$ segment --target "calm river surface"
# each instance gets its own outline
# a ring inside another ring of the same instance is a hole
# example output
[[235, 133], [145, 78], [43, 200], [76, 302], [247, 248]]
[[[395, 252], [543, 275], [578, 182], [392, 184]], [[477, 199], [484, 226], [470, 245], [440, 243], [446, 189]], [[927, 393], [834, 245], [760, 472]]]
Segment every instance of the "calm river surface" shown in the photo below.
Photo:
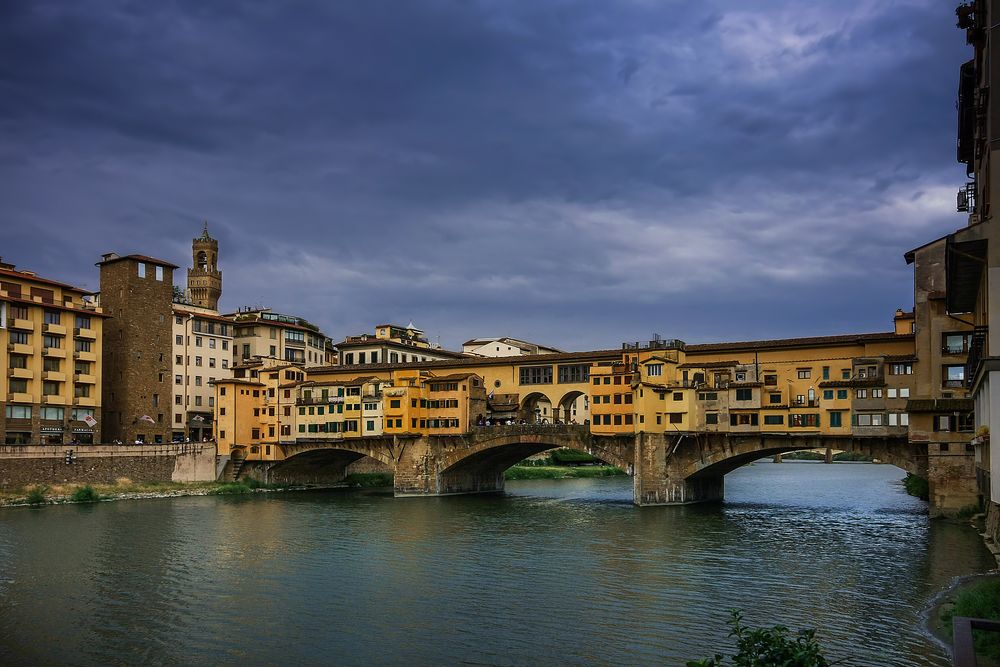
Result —
[[948, 665], [948, 661], [918, 628], [925, 601], [957, 575], [988, 570], [994, 563], [971, 528], [927, 519], [924, 504], [904, 494], [896, 467], [860, 464], [758, 463], [728, 475], [725, 504], [640, 509], [631, 505], [631, 480], [626, 478], [509, 482], [507, 496], [395, 499], [383, 493], [352, 492], [267, 494], [250, 497], [198, 497], [0, 511], [0, 664], [341, 665], [676, 665], [730, 646], [725, 623], [730, 607], [743, 608], [751, 622], [817, 627], [831, 658], [851, 657], [850, 665]]

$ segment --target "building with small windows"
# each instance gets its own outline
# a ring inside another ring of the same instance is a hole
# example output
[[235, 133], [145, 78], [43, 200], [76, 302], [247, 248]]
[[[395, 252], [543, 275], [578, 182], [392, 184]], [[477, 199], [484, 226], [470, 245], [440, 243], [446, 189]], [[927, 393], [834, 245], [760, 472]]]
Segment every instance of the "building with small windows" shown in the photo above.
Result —
[[232, 363], [243, 364], [255, 358], [267, 358], [308, 367], [325, 365], [331, 362], [332, 349], [329, 344], [329, 338], [314, 325], [303, 318], [277, 313], [267, 308], [246, 308], [224, 316], [233, 322], [233, 346]]
[[177, 266], [169, 262], [144, 255], [120, 255], [108, 252], [97, 265], [100, 270], [100, 305], [110, 318], [106, 321], [102, 343], [104, 365], [102, 395], [104, 418], [103, 436], [106, 441], [119, 441], [127, 443], [157, 443], [170, 441], [173, 386], [171, 329], [172, 325], [173, 271]]
[[172, 378], [173, 394], [172, 439], [198, 441], [212, 437], [213, 427], [215, 394], [212, 382], [231, 377], [231, 366], [233, 337], [231, 320], [213, 311], [188, 304], [175, 302], [172, 307]]
[[285, 458], [279, 446], [280, 442], [293, 442], [297, 428], [298, 387], [305, 382], [304, 367], [268, 358], [261, 358], [234, 368], [232, 377], [214, 380], [211, 384], [214, 389], [216, 409], [214, 432], [220, 457], [274, 461]]
[[432, 346], [427, 340], [423, 332], [411, 323], [405, 327], [389, 324], [377, 325], [374, 334], [363, 334], [346, 338], [336, 346], [339, 354], [339, 364], [345, 366], [418, 363], [428, 361], [465, 358], [464, 354]]
[[104, 417], [102, 410], [101, 383], [104, 370], [102, 349], [104, 326], [107, 316], [85, 290], [17, 268], [12, 264], [0, 261], [0, 371], [4, 379], [0, 389], [0, 434], [7, 445], [93, 443], [100, 443]]

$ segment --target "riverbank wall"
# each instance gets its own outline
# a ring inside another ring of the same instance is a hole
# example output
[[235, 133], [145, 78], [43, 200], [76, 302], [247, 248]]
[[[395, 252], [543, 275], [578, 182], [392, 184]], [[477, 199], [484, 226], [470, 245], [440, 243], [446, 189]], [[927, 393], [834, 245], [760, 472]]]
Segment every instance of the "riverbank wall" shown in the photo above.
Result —
[[[216, 477], [216, 444], [210, 442], [136, 445], [92, 445], [76, 446], [58, 445], [0, 446], [0, 490], [11, 490], [35, 485], [82, 484], [113, 484], [122, 477], [137, 482], [187, 482], [214, 481]], [[74, 457], [68, 464], [65, 457], [71, 449]]]

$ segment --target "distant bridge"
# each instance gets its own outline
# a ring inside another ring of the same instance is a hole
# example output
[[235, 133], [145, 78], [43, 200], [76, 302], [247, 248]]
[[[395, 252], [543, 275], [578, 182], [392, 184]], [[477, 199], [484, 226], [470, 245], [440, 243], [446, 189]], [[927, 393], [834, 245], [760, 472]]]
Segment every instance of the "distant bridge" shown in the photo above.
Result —
[[587, 426], [565, 425], [518, 425], [482, 427], [462, 436], [389, 436], [301, 441], [279, 445], [284, 451], [284, 461], [242, 461], [236, 474], [274, 481], [313, 483], [343, 481], [348, 466], [366, 456], [386, 464], [394, 473], [395, 496], [429, 496], [503, 491], [505, 470], [523, 459], [548, 450], [565, 447], [585, 451], [604, 462], [619, 467], [633, 478], [634, 502], [638, 505], [680, 504], [724, 499], [724, 475], [754, 460], [796, 450], [828, 448], [864, 454], [923, 477], [928, 477], [927, 447], [908, 443], [905, 436], [864, 437], [768, 433], [762, 434], [704, 433], [644, 433], [610, 436], [592, 435]]

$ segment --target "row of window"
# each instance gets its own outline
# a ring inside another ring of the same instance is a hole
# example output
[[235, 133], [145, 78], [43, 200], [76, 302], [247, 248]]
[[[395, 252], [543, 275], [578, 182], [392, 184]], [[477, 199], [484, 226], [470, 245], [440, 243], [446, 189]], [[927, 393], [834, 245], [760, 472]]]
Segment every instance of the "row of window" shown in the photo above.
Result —
[[633, 404], [633, 395], [630, 393], [626, 393], [622, 394], [594, 395], [593, 402], [594, 405], [615, 403], [614, 404]]
[[[196, 355], [194, 358], [194, 366], [199, 367], [203, 366], [204, 358], [201, 356]], [[175, 365], [178, 366], [184, 365], [184, 355], [175, 355]], [[208, 357], [208, 368], [215, 368], [217, 365], [217, 359], [213, 357]], [[221, 368], [225, 369], [229, 367], [228, 359], [224, 358], [221, 361]], [[187, 359], [189, 366], [191, 362], [191, 357], [189, 355]]]
[[[34, 406], [26, 405], [9, 404], [5, 406], [5, 414], [7, 419], [23, 419], [27, 420], [32, 418]], [[65, 408], [61, 407], [43, 406], [39, 406], [39, 418], [43, 420], [63, 420], [65, 415]], [[71, 421], [83, 421], [86, 416], [93, 417], [95, 413], [94, 408], [71, 408]]]
[[[185, 376], [180, 374], [176, 374], [174, 380], [175, 385], [181, 385], [190, 384], [191, 376]], [[194, 376], [194, 386], [203, 386], [203, 377], [199, 375]], [[208, 377], [207, 382], [210, 383], [215, 381], [216, 377]]]
[[[185, 343], [185, 336], [181, 334], [175, 334], [175, 344], [182, 347]], [[194, 336], [194, 347], [204, 347], [204, 338], [201, 336]], [[209, 337], [207, 345], [208, 349], [216, 349], [217, 345], [217, 339]], [[221, 340], [221, 348], [224, 350], [229, 350], [229, 340]], [[187, 337], [187, 342], [190, 346], [190, 337]], [[244, 347], [249, 351], [249, 346]]]
[[[54, 396], [62, 394], [62, 382], [46, 380], [42, 382], [42, 394], [46, 396]], [[11, 393], [28, 393], [28, 380], [19, 378], [10, 378], [8, 382], [8, 391]], [[74, 397], [81, 398], [91, 397], [91, 384], [74, 384]]]

